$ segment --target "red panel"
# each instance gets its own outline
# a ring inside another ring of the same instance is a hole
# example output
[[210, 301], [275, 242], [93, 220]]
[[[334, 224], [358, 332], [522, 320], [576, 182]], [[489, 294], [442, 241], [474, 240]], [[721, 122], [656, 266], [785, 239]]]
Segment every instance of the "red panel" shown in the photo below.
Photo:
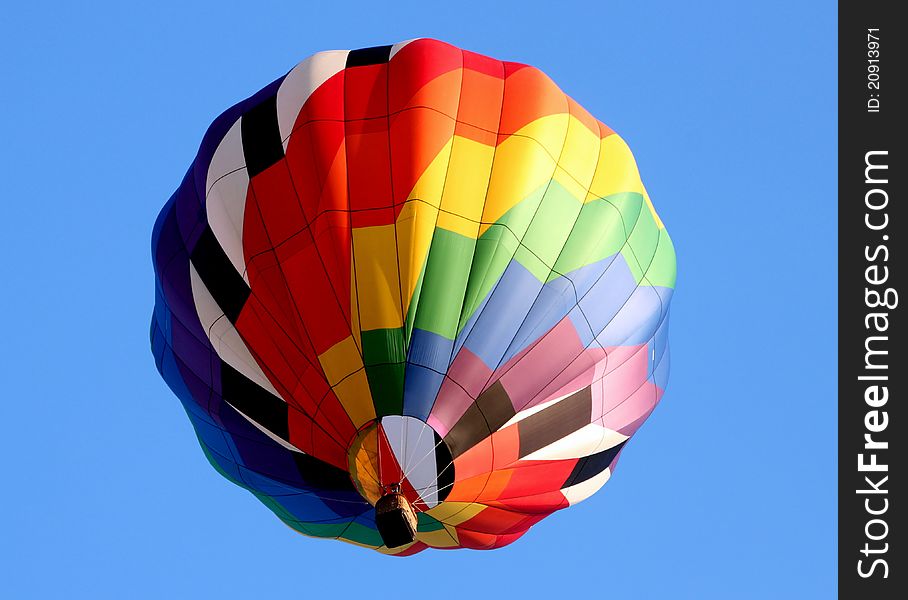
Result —
[[[455, 135], [473, 140], [488, 146], [496, 146], [498, 139], [498, 135], [494, 132], [483, 129], [458, 121], [455, 128]], [[496, 127], [497, 130], [497, 122]]]
[[465, 480], [475, 476], [490, 472], [492, 468], [493, 454], [491, 436], [484, 439], [456, 458], [454, 462], [458, 480]]
[[503, 70], [501, 63], [494, 61], [497, 65], [497, 74], [493, 76], [465, 68], [463, 75], [463, 82], [460, 103], [458, 113], [458, 120], [478, 128], [491, 132], [498, 132], [504, 91]]
[[496, 59], [469, 51], [463, 49], [462, 53], [463, 59], [463, 68], [502, 79], [505, 77], [505, 63]]
[[491, 440], [494, 458], [494, 469], [500, 469], [505, 468], [516, 462], [519, 458], [519, 430], [516, 424], [498, 431], [491, 436]]
[[554, 511], [569, 507], [569, 503], [560, 491], [552, 491], [541, 494], [516, 498], [504, 498], [497, 501], [489, 501], [487, 505], [510, 510], [531, 514], [539, 514], [543, 516], [550, 514]]
[[321, 460], [344, 470], [348, 470], [347, 455], [345, 448], [336, 439], [318, 427], [312, 427], [312, 442], [313, 456]]
[[297, 378], [296, 372], [299, 365], [304, 365], [309, 358], [303, 354], [303, 350], [288, 337], [285, 329], [278, 325], [263, 306], [258, 298], [251, 295], [235, 325], [243, 339], [263, 368], [266, 375], [280, 389], [294, 389]]
[[524, 535], [528, 530], [525, 530], [518, 532], [504, 535], [496, 536], [496, 540], [490, 549], [498, 548], [506, 546], [512, 543]]
[[[404, 203], [420, 177], [450, 139], [454, 133], [455, 121], [451, 118], [426, 108], [415, 108], [392, 117], [390, 125], [390, 139], [392, 154], [394, 201], [398, 206]], [[456, 94], [458, 89], [451, 92]]]
[[276, 250], [289, 289], [295, 301], [295, 305], [317, 355], [321, 355], [330, 348], [350, 335], [350, 326], [346, 319], [334, 294], [334, 290], [322, 264], [309, 229], [291, 239]]
[[307, 415], [303, 411], [291, 408], [288, 412], [288, 419], [289, 439], [290, 443], [304, 452], [311, 455], [315, 456], [315, 450], [312, 440], [312, 431], [314, 427], [312, 419]]
[[351, 303], [350, 298], [351, 262], [352, 242], [350, 230], [350, 214], [345, 212], [328, 212], [321, 215], [316, 219], [311, 228], [315, 239], [316, 246], [329, 280], [334, 288], [337, 301], [346, 321], [350, 322]]
[[392, 556], [401, 556], [399, 557], [409, 556], [417, 553], [430, 547], [422, 542], [417, 541], [406, 549]]
[[392, 58], [389, 68], [389, 109], [393, 113], [413, 105], [431, 106], [453, 117], [456, 113], [457, 99], [459, 95], [459, 89], [449, 89], [446, 97], [434, 93], [429, 97], [420, 94], [424, 87], [444, 74], [460, 70], [462, 61], [461, 52], [458, 48], [436, 40], [420, 39], [410, 43], [403, 48]]
[[497, 535], [522, 531], [542, 517], [537, 515], [533, 516], [534, 520], [530, 523], [531, 518], [525, 514], [492, 507], [487, 507], [476, 515], [461, 525], [472, 531], [480, 532]]
[[342, 70], [327, 80], [312, 93], [300, 111], [295, 122], [294, 129], [307, 122], [318, 120], [327, 120], [342, 121], [344, 117], [344, 98], [345, 70]]
[[316, 421], [320, 423], [328, 423], [331, 427], [327, 427], [330, 433], [336, 434], [336, 438], [341, 445], [346, 447], [348, 442], [352, 440], [356, 433], [356, 429], [346, 411], [333, 391], [329, 391], [320, 402], [318, 410], [316, 414]]
[[461, 547], [472, 549], [490, 549], [494, 547], [497, 542], [497, 536], [490, 534], [473, 531], [465, 528], [457, 527], [456, 529]]
[[[528, 123], [544, 116], [561, 113], [567, 113], [569, 109], [566, 96], [545, 74], [533, 67], [526, 67], [511, 71], [505, 81], [503, 108], [500, 132], [505, 135], [512, 134]], [[506, 63], [507, 67], [514, 63]]]
[[330, 388], [316, 358], [312, 363], [306, 363], [298, 366], [297, 372], [299, 380], [294, 390], [294, 399], [306, 413], [313, 415], [317, 413], [319, 405], [325, 397], [330, 392]]
[[334, 158], [341, 146], [343, 139], [343, 126], [337, 123], [311, 123], [302, 126], [289, 137], [285, 160], [288, 167], [294, 188], [308, 223], [315, 218], [324, 183]]
[[324, 210], [345, 210], [348, 206], [347, 195], [346, 157], [344, 144], [345, 126], [343, 122], [317, 122], [304, 125], [291, 136], [287, 149], [286, 160], [305, 213], [310, 221]]
[[392, 206], [390, 143], [387, 119], [375, 119], [366, 121], [348, 122], [346, 128], [346, 152], [348, 189], [351, 210], [360, 210]]
[[[399, 482], [403, 479], [403, 471], [396, 458], [390, 445], [383, 427], [379, 422], [378, 429], [378, 455], [379, 478], [382, 485]], [[412, 493], [412, 486], [409, 491]]]
[[306, 227], [308, 223], [302, 212], [301, 203], [285, 161], [281, 160], [250, 180], [251, 197], [254, 201], [255, 207], [261, 214], [268, 239], [273, 247], [280, 244]]
[[354, 67], [345, 70], [344, 97], [344, 118], [348, 121], [356, 119], [371, 119], [388, 115], [388, 105], [387, 64]]
[[531, 496], [559, 490], [563, 483], [571, 473], [578, 459], [570, 459], [554, 461], [522, 461], [516, 465], [510, 481], [498, 499], [501, 500], [526, 496]]

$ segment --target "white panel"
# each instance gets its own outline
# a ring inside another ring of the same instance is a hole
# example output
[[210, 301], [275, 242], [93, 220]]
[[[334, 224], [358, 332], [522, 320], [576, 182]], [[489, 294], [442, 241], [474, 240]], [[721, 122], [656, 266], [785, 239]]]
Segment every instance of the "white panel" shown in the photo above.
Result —
[[590, 424], [522, 458], [521, 460], [557, 460], [578, 458], [591, 455], [613, 447], [628, 439], [628, 437], [616, 431], [594, 424]]
[[200, 321], [208, 335], [214, 349], [220, 358], [250, 380], [280, 399], [281, 397], [265, 375], [251, 354], [237, 331], [224, 314], [205, 286], [193, 265], [190, 262], [190, 275], [193, 298]]
[[228, 401], [224, 400], [250, 423], [265, 434], [271, 439], [279, 444], [283, 447], [289, 450], [302, 453], [303, 452], [285, 440], [275, 435], [270, 431], [246, 415], [232, 404]]
[[392, 46], [389, 56], [389, 60], [394, 57], [396, 53], [400, 51], [405, 46], [412, 42], [423, 38], [416, 38], [397, 43]]
[[407, 479], [430, 508], [438, 503], [437, 481], [438, 477], [435, 455], [435, 440], [432, 428], [417, 418], [405, 416], [390, 415], [382, 418], [381, 422], [390, 446]]
[[242, 245], [242, 235], [247, 192], [249, 181], [242, 147], [241, 120], [238, 120], [228, 131], [213, 155], [207, 175], [206, 191], [206, 206], [208, 222], [216, 238], [233, 265], [248, 283]]
[[562, 493], [571, 505], [576, 504], [588, 498], [600, 489], [607, 481], [610, 477], [611, 473], [610, 468], [606, 468], [605, 470], [596, 476], [578, 484], [561, 490]]
[[277, 113], [279, 129], [285, 152], [288, 144], [288, 140], [298, 115], [302, 107], [314, 91], [332, 76], [345, 68], [348, 51], [326, 51], [314, 55], [301, 62], [289, 72], [281, 84], [277, 93]]

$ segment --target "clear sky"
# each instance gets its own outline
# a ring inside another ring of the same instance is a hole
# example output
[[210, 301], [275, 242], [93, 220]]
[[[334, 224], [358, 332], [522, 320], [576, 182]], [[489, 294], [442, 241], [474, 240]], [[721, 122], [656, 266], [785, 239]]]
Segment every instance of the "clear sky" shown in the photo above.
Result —
[[[2, 207], [2, 335], [0, 596], [7, 598], [243, 598], [393, 597], [538, 598], [558, 595], [606, 598], [830, 598], [835, 594], [836, 542], [836, 8], [829, 2], [462, 2], [345, 2], [98, 2], [11, 2], [0, 19], [0, 154], [5, 171]], [[209, 123], [224, 109], [261, 88], [313, 52], [386, 44], [425, 35], [494, 57], [533, 64], [630, 143], [651, 196], [675, 243], [679, 269], [671, 322], [672, 376], [662, 404], [627, 447], [613, 478], [594, 498], [547, 518], [512, 546], [491, 552], [424, 552], [407, 560], [390, 558], [346, 544], [305, 538], [288, 529], [250, 494], [224, 480], [206, 461], [180, 404], [155, 371], [147, 336], [154, 295], [149, 240], [155, 217], [184, 174]]]

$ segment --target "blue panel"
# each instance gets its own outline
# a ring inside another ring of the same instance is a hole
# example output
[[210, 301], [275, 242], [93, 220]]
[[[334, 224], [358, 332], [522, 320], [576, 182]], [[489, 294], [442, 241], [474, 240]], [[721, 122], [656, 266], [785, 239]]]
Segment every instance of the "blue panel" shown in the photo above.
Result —
[[412, 333], [404, 381], [404, 393], [403, 414], [423, 419], [427, 418], [444, 378], [443, 373], [447, 372], [453, 350], [454, 342], [437, 334], [416, 328]]
[[426, 420], [444, 379], [444, 375], [435, 371], [419, 365], [408, 364], [405, 371], [403, 414]]
[[482, 310], [465, 343], [466, 347], [480, 358], [489, 368], [494, 369], [499, 365], [507, 349], [530, 309], [543, 284], [522, 265], [512, 259]]

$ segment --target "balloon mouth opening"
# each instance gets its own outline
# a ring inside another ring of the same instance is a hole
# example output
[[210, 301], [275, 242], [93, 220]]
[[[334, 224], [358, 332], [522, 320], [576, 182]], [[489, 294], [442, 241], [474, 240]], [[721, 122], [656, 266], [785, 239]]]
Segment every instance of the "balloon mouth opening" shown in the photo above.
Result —
[[[378, 509], [381, 501], [386, 498], [396, 498], [395, 505], [406, 513], [403, 502], [415, 514], [432, 508], [444, 500], [450, 492], [455, 480], [452, 454], [444, 440], [429, 424], [419, 418], [397, 415], [389, 415], [370, 421], [360, 428], [348, 449], [348, 470], [353, 484], [362, 497]], [[398, 518], [406, 520], [406, 514], [399, 514]]]

